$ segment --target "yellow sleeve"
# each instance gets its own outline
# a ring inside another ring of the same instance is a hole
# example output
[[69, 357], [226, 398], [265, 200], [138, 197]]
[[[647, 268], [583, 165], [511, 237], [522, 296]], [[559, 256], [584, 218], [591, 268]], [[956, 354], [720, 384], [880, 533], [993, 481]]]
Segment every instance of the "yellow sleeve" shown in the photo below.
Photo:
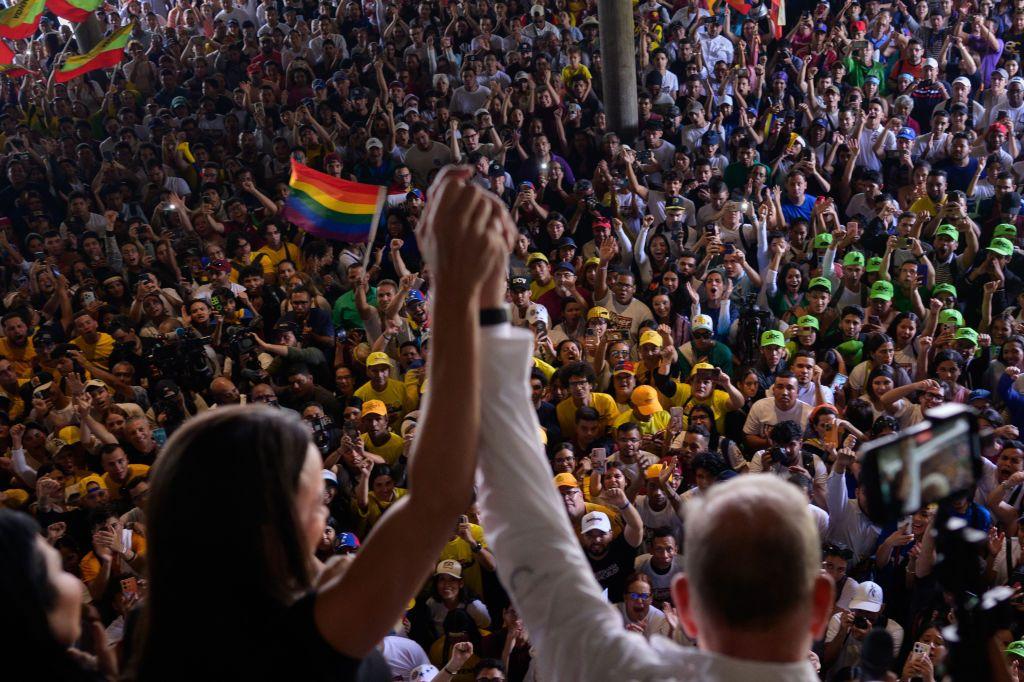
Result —
[[481, 545], [486, 548], [487, 546], [483, 529], [480, 525], [472, 524], [471, 529], [472, 534], [477, 543]]
[[588, 81], [593, 80], [593, 76], [589, 70], [585, 65], [581, 65], [580, 69], [580, 73], [584, 75]]
[[80, 562], [79, 567], [82, 581], [88, 584], [94, 580], [98, 575], [100, 571], [100, 562], [93, 552], [90, 551]]
[[141, 556], [145, 556], [147, 552], [147, 544], [145, 538], [137, 532], [132, 532], [132, 550], [137, 554]]
[[618, 409], [614, 400], [610, 395], [600, 393], [593, 394], [595, 407], [601, 416], [603, 421], [607, 427], [613, 424], [618, 414]]
[[534, 366], [544, 374], [546, 379], [550, 381], [551, 378], [555, 372], [555, 368], [549, 364], [535, 357], [533, 358]]
[[408, 371], [403, 378], [404, 389], [403, 402], [403, 409], [406, 414], [417, 409], [420, 401], [420, 385], [415, 374], [411, 371]]

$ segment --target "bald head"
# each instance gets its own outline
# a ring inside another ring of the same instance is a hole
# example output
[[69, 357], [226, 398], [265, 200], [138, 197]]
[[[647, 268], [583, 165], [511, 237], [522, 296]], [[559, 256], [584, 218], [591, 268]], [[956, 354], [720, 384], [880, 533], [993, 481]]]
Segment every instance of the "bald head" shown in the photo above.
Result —
[[210, 391], [216, 403], [221, 405], [236, 404], [239, 402], [239, 391], [233, 382], [225, 376], [214, 378], [210, 385]]
[[707, 639], [727, 639], [737, 633], [780, 639], [807, 639], [796, 648], [809, 646], [812, 632], [824, 627], [831, 602], [831, 582], [822, 576], [819, 535], [805, 495], [793, 485], [771, 475], [744, 475], [710, 487], [704, 496], [696, 498], [686, 507], [687, 539], [684, 561], [685, 579], [676, 585], [678, 603], [684, 603], [690, 627]]

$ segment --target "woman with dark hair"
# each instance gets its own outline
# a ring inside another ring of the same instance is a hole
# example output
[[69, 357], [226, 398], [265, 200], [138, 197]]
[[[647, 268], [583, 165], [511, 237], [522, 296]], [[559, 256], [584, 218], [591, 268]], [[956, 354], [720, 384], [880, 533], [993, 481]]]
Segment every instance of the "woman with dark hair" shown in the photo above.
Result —
[[964, 363], [963, 356], [954, 349], [945, 349], [938, 352], [932, 357], [929, 367], [929, 378], [948, 384], [951, 388], [946, 397], [949, 401], [966, 403], [970, 390], [959, 382], [964, 372]]
[[746, 471], [748, 463], [736, 442], [732, 439], [719, 433], [716, 423], [713, 410], [710, 405], [694, 404], [688, 415], [688, 427], [702, 426], [709, 431], [708, 450], [719, 454], [729, 463], [731, 467], [740, 472]]
[[[35, 521], [23, 513], [0, 509], [0, 601], [4, 604], [2, 632], [5, 649], [31, 668], [33, 680], [103, 680], [116, 671], [112, 653], [93, 662], [86, 653], [71, 648], [81, 635], [82, 584], [77, 578], [63, 570], [60, 553], [45, 542]], [[98, 639], [97, 652], [107, 647], [104, 631], [97, 621], [90, 634]], [[102, 672], [95, 669], [95, 662], [101, 663]]]
[[[437, 639], [429, 649], [429, 659], [436, 666], [442, 666], [452, 657], [453, 647], [460, 642], [468, 642], [472, 644], [474, 652], [481, 651], [482, 636], [489, 633], [478, 628], [472, 617], [464, 610], [458, 609], [449, 612], [444, 620], [442, 636]], [[473, 670], [479, 657], [475, 654], [464, 663], [461, 670]], [[473, 679], [469, 678], [459, 677], [459, 679]]]
[[[498, 307], [495, 292], [502, 289], [515, 227], [498, 209], [498, 200], [469, 182], [469, 172], [445, 168], [431, 192], [429, 212], [419, 235], [434, 274], [432, 342], [437, 344], [427, 369], [431, 390], [423, 407], [409, 465], [410, 493], [389, 508], [343, 572], [337, 563], [324, 567], [313, 559], [328, 515], [323, 500], [323, 461], [307, 426], [286, 412], [252, 405], [213, 409], [189, 421], [168, 441], [152, 473], [147, 513], [149, 591], [131, 677], [142, 680], [203, 679], [389, 680], [393, 678], [376, 646], [402, 616], [447, 542], [458, 516], [470, 505], [479, 431], [476, 420], [465, 416], [479, 414], [480, 299], [489, 309]], [[209, 532], [210, 509], [240, 510], [224, 533]], [[231, 579], [219, 580], [211, 593], [213, 567]], [[460, 398], [432, 401], [432, 395]]]
[[848, 397], [858, 397], [867, 392], [868, 385], [867, 376], [875, 369], [881, 366], [888, 366], [893, 372], [892, 378], [895, 386], [902, 386], [910, 383], [910, 377], [904, 369], [894, 364], [896, 349], [892, 338], [885, 333], [873, 333], [868, 335], [864, 343], [863, 354], [864, 360], [851, 370], [847, 384], [848, 390]]

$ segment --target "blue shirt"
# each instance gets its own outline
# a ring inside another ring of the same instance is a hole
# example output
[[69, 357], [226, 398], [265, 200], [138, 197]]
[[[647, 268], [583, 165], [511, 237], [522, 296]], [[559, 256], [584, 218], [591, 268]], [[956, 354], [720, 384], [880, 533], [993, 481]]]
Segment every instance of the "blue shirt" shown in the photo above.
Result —
[[811, 211], [817, 198], [816, 196], [805, 194], [803, 203], [800, 205], [795, 205], [789, 200], [788, 195], [784, 195], [782, 199], [781, 206], [783, 215], [787, 223], [791, 223], [795, 220], [802, 219], [810, 221], [811, 215]]

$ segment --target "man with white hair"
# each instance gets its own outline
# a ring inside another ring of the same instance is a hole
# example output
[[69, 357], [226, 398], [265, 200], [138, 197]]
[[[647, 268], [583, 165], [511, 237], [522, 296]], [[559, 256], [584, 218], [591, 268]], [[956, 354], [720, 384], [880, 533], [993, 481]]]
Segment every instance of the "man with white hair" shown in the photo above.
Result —
[[482, 370], [482, 391], [491, 398], [482, 407], [478, 481], [483, 521], [496, 556], [501, 580], [531, 635], [539, 671], [546, 680], [692, 680], [757, 679], [761, 681], [817, 680], [807, 656], [813, 641], [822, 637], [832, 609], [833, 583], [821, 570], [818, 533], [804, 497], [791, 485], [770, 477], [740, 477], [713, 487], [688, 509], [685, 572], [671, 587], [684, 632], [698, 643], [698, 648], [684, 648], [660, 636], [649, 641], [624, 629], [615, 609], [601, 598], [601, 591], [565, 515], [538, 437], [539, 425], [531, 405], [528, 380], [533, 336], [500, 320], [503, 293], [484, 293], [482, 337], [489, 351]]

